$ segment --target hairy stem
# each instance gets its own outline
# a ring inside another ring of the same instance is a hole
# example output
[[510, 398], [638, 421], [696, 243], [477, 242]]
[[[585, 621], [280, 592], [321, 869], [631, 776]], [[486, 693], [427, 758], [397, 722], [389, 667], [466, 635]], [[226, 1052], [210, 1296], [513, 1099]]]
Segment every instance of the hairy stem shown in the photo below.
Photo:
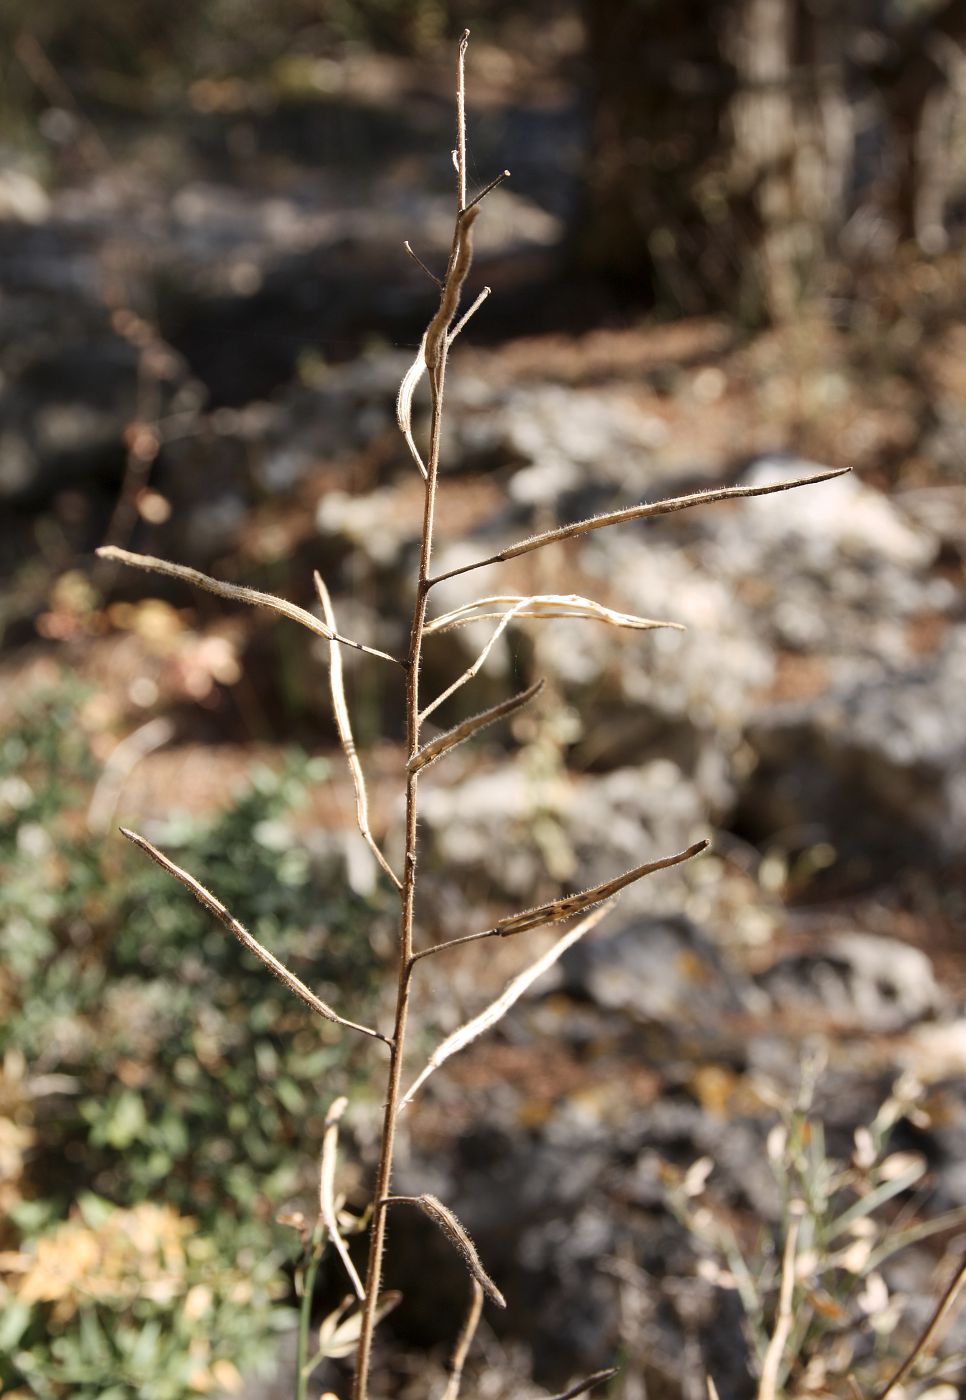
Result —
[[[372, 1345], [382, 1276], [382, 1270], [413, 967], [413, 935], [417, 864], [418, 772], [407, 771], [405, 857], [402, 887], [396, 1008], [373, 1214], [353, 1399], [368, 1400]], [[443, 321], [438, 312], [431, 325], [437, 332], [432, 350], [426, 349], [432, 400], [429, 452], [426, 470], [419, 567], [407, 662], [406, 711], [408, 762], [410, 768], [420, 747], [419, 681], [432, 549], [449, 329], [458, 307], [460, 286], [468, 270], [463, 213], [465, 198], [465, 141], [463, 79], [466, 34], [459, 50], [457, 97], [459, 155], [457, 213], [452, 249], [441, 295], [441, 310], [445, 307], [449, 317]]]

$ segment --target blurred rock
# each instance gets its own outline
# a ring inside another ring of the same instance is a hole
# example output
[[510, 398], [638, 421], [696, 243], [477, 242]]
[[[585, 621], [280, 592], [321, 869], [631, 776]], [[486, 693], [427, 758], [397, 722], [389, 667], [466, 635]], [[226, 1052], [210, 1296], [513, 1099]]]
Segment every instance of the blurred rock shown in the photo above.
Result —
[[945, 1008], [947, 1001], [937, 982], [931, 961], [923, 951], [898, 941], [857, 931], [828, 938], [818, 950], [785, 958], [760, 975], [759, 982], [770, 997], [775, 1008], [783, 1013], [817, 1009], [838, 1026], [876, 1032], [901, 1030], [918, 1021], [935, 1016]]
[[871, 879], [885, 861], [934, 863], [962, 852], [966, 830], [966, 688], [966, 625], [951, 628], [935, 655], [905, 669], [867, 663], [843, 664], [836, 669], [834, 686], [818, 700], [775, 706], [750, 727], [747, 736], [758, 760], [747, 781], [742, 798], [743, 822], [758, 835], [809, 826], [845, 857], [858, 878]]
[[603, 1010], [622, 1012], [632, 1018], [687, 1025], [714, 1017], [725, 1011], [738, 1011], [752, 999], [752, 988], [744, 988], [713, 944], [692, 921], [682, 916], [639, 921], [612, 933], [603, 933], [576, 944], [533, 989], [537, 992], [558, 988], [572, 995], [587, 997]]

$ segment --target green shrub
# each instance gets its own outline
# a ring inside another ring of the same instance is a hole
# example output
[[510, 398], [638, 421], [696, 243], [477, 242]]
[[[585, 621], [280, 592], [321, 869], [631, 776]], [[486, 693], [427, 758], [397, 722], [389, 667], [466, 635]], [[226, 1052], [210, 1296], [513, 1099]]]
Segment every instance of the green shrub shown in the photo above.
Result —
[[[280, 1247], [291, 1248], [274, 1220], [281, 1202], [311, 1183], [299, 1178], [318, 1157], [325, 1106], [354, 1079], [350, 1042], [302, 1009], [168, 876], [111, 838], [91, 837], [82, 818], [97, 767], [81, 724], [77, 690], [66, 687], [31, 705], [0, 739], [0, 858], [6, 954], [0, 980], [0, 1197], [9, 1221], [0, 1235], [8, 1309], [0, 1337], [0, 1376], [5, 1386], [29, 1382], [37, 1395], [178, 1397], [196, 1393], [218, 1359], [250, 1369], [270, 1336], [270, 1299], [280, 1291]], [[352, 987], [360, 1012], [373, 996], [370, 924], [379, 911], [345, 890], [343, 880], [325, 877], [290, 834], [285, 819], [320, 774], [320, 764], [293, 753], [282, 772], [258, 770], [235, 805], [215, 817], [167, 824], [164, 845], [201, 873], [261, 940], [318, 989]], [[88, 1285], [67, 1288], [57, 1329], [50, 1326], [59, 1299], [37, 1292], [38, 1258], [55, 1246], [66, 1259], [70, 1241], [83, 1257], [112, 1232], [111, 1211], [133, 1211], [163, 1195], [167, 1216], [153, 1221], [163, 1237], [188, 1229], [183, 1260], [163, 1297], [140, 1291], [136, 1271], [123, 1277], [124, 1299], [79, 1302]], [[211, 1300], [193, 1321], [184, 1298], [200, 1287]], [[248, 1294], [238, 1294], [241, 1260]], [[201, 1340], [215, 1349], [199, 1361]]]

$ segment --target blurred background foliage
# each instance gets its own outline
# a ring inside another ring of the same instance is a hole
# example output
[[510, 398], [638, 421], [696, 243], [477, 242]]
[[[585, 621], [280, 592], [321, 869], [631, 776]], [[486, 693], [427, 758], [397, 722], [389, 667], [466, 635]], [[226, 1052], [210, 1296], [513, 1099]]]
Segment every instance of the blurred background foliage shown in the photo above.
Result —
[[[311, 1018], [161, 870], [85, 829], [82, 810], [97, 771], [85, 730], [83, 694], [67, 680], [40, 698], [0, 738], [0, 867], [4, 872], [4, 962], [0, 977], [0, 1177], [7, 1290], [0, 1334], [0, 1376], [5, 1386], [30, 1385], [29, 1394], [173, 1398], [227, 1387], [266, 1357], [266, 1340], [289, 1316], [277, 1310], [280, 1265], [293, 1250], [274, 1218], [282, 1201], [313, 1189], [311, 1165], [320, 1145], [325, 1104], [356, 1081], [356, 1065], [343, 1038]], [[211, 820], [166, 824], [160, 844], [203, 876], [254, 933], [325, 996], [351, 999], [360, 1018], [373, 1010], [373, 956], [367, 928], [372, 911], [293, 845], [285, 821], [320, 774], [320, 765], [294, 753], [282, 771], [257, 771], [237, 802]]]

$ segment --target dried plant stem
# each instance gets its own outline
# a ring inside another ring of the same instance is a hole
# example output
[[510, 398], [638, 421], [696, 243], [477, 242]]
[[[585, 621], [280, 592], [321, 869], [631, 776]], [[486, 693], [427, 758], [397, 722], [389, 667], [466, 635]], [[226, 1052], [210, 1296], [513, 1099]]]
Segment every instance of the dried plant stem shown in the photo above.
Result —
[[430, 588], [443, 581], [483, 567], [506, 561], [550, 544], [575, 537], [616, 524], [673, 513], [693, 506], [733, 499], [761, 496], [827, 481], [848, 473], [852, 468], [840, 468], [809, 477], [759, 486], [723, 488], [698, 492], [650, 504], [645, 503], [581, 520], [522, 540], [486, 558], [460, 566], [433, 577], [429, 581]]
[[319, 573], [315, 572], [314, 581], [323, 611], [325, 622], [331, 636], [330, 647], [330, 688], [338, 734], [351, 774], [355, 792], [357, 825], [363, 838], [380, 866], [397, 888], [401, 890], [401, 882], [373, 837], [368, 820], [368, 800], [364, 775], [352, 732], [348, 708], [345, 697], [341, 651], [338, 644], [335, 617], [329, 593]]
[[553, 1398], [553, 1400], [575, 1400], [597, 1386], [615, 1377], [618, 1373], [618, 1368], [612, 1367], [597, 1372], [577, 1383]]
[[502, 701], [482, 712], [465, 720], [421, 747], [410, 762], [409, 769], [415, 773], [430, 765], [445, 754], [483, 729], [503, 718], [511, 716], [525, 706], [541, 692], [545, 684], [544, 680], [540, 679], [525, 690]]
[[801, 1203], [795, 1202], [792, 1208], [787, 1229], [783, 1256], [778, 1310], [773, 1333], [768, 1344], [763, 1362], [757, 1400], [776, 1400], [778, 1377], [787, 1341], [793, 1322], [792, 1310], [798, 1238], [803, 1210]]
[[323, 1018], [391, 1045], [387, 1038], [378, 1031], [343, 1018], [321, 1000], [250, 933], [205, 886], [171, 860], [143, 836], [121, 826], [121, 833], [143, 851], [163, 869], [180, 881], [211, 914], [217, 919], [276, 977], [308, 1007]]
[[966, 1281], [966, 1258], [964, 1258], [939, 1301], [928, 1323], [906, 1359], [886, 1384], [878, 1393], [874, 1400], [886, 1400], [893, 1390], [905, 1380], [921, 1356], [927, 1352], [956, 1303], [960, 1291]]
[[265, 608], [300, 624], [325, 640], [345, 645], [398, 665], [405, 665], [396, 657], [334, 632], [317, 619], [313, 614], [283, 598], [241, 585], [236, 585], [217, 580], [193, 568], [155, 557], [136, 553], [114, 546], [101, 546], [96, 552], [99, 557], [175, 578], [227, 599]]
[[506, 937], [565, 920], [608, 899], [630, 884], [651, 874], [684, 862], [702, 853], [709, 845], [708, 840], [701, 840], [681, 852], [646, 863], [611, 880], [586, 890], [500, 920], [493, 928], [453, 939], [421, 950], [413, 955], [414, 962], [450, 948], [493, 937]]
[[333, 1102], [327, 1112], [320, 1171], [320, 1212], [322, 1220], [344, 1265], [356, 1296], [361, 1300], [364, 1296], [364, 1290], [339, 1228], [335, 1199], [335, 1172], [337, 1160], [338, 1136], [338, 1125], [349, 1101], [343, 1096]]
[[481, 1285], [475, 1278], [471, 1278], [471, 1299], [463, 1325], [455, 1345], [450, 1365], [450, 1375], [441, 1400], [458, 1400], [459, 1393], [465, 1364], [482, 1315], [484, 1291]]
[[[469, 31], [465, 31], [460, 43], [457, 70], [457, 210], [452, 247], [438, 311], [423, 339], [423, 351], [430, 378], [432, 406], [428, 459], [425, 465], [424, 502], [418, 573], [407, 662], [406, 711], [408, 761], [411, 765], [420, 747], [419, 679], [431, 560], [441, 439], [444, 385], [450, 326], [458, 310], [460, 288], [468, 272], [473, 245], [467, 242], [462, 213], [465, 200], [465, 103], [464, 64]], [[369, 1252], [353, 1393], [354, 1400], [368, 1400], [373, 1337], [377, 1316], [394, 1154], [413, 966], [412, 962], [417, 850], [417, 773], [408, 771], [406, 783], [405, 850], [402, 888], [395, 1018], [369, 1246]], [[441, 320], [442, 309], [447, 308], [449, 320]]]

